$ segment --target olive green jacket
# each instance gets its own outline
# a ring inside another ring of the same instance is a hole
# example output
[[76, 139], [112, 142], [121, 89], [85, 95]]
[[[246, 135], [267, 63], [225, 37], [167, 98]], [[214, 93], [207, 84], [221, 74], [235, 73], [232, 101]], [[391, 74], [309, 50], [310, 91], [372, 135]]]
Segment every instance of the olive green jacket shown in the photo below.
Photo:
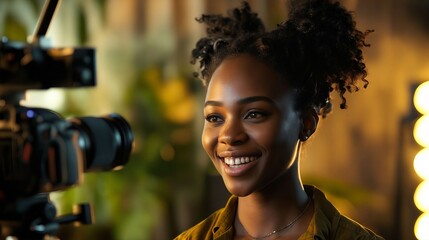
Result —
[[[346, 240], [378, 240], [383, 238], [377, 235], [370, 230], [362, 226], [356, 222], [340, 214], [338, 210], [328, 201], [323, 193], [318, 189], [312, 186], [306, 186], [305, 188], [308, 195], [313, 198], [315, 208], [314, 219], [314, 224], [315, 228], [313, 238], [315, 240], [329, 240], [333, 239]], [[175, 240], [230, 240], [234, 239], [234, 232], [233, 228], [238, 200], [236, 196], [231, 196], [225, 207], [217, 211], [201, 222], [176, 237]]]

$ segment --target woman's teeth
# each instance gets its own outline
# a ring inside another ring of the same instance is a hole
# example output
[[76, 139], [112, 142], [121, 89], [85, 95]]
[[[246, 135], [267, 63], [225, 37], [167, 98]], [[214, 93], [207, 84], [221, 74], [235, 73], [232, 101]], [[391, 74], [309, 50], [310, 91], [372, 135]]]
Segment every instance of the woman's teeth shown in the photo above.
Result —
[[225, 157], [224, 160], [225, 163], [230, 166], [235, 166], [248, 163], [253, 161], [257, 159], [257, 157], [253, 156], [249, 156], [251, 157]]

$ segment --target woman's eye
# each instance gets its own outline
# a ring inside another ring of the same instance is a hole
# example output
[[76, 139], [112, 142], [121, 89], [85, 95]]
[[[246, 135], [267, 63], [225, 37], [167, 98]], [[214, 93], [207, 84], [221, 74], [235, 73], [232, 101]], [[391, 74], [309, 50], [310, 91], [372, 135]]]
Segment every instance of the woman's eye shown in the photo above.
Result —
[[257, 119], [262, 117], [266, 115], [265, 114], [260, 112], [254, 111], [250, 112], [245, 116], [245, 119]]
[[206, 117], [206, 121], [212, 123], [216, 123], [222, 121], [222, 120], [219, 116], [215, 115], [210, 115]]

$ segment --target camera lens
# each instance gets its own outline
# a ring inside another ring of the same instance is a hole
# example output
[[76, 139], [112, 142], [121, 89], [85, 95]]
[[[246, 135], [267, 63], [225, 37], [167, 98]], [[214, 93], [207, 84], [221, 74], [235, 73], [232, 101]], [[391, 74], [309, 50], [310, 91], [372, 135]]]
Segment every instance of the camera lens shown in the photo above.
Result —
[[131, 153], [133, 142], [133, 135], [131, 127], [123, 117], [117, 114], [109, 114], [109, 115], [97, 118], [98, 117], [82, 117], [74, 118], [69, 120], [72, 124], [74, 128], [78, 130], [79, 136], [78, 145], [83, 150], [85, 162], [85, 172], [96, 171], [106, 171], [120, 168], [128, 162]]

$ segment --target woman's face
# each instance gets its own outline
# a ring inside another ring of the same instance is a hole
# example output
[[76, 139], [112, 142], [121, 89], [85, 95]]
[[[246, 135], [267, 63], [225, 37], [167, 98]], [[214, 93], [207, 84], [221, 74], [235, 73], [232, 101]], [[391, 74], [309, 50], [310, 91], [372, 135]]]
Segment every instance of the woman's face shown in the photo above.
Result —
[[208, 86], [204, 110], [205, 122], [202, 137], [203, 146], [213, 162], [217, 170], [221, 175], [228, 190], [236, 196], [246, 196], [254, 192], [260, 191], [292, 166], [296, 157], [299, 140], [300, 124], [299, 114], [294, 108], [294, 92], [281, 82], [278, 74], [262, 62], [248, 55], [238, 55], [224, 60], [214, 72]]

